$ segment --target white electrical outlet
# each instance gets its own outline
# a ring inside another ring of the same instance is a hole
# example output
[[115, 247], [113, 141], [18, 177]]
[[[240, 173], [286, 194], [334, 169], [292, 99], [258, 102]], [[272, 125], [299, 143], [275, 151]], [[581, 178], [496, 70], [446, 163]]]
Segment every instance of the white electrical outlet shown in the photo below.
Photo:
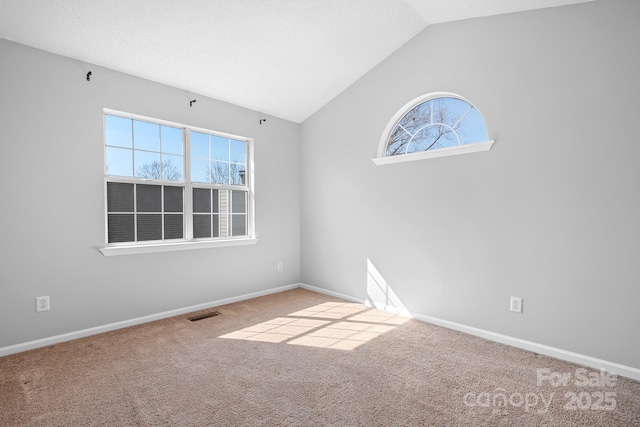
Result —
[[510, 304], [510, 311], [515, 312], [522, 313], [522, 305], [523, 301], [522, 298], [518, 297], [511, 297]]
[[49, 296], [43, 296], [39, 297], [36, 297], [36, 310], [37, 312], [46, 311], [50, 310], [50, 303]]
[[277, 270], [278, 272], [282, 272], [283, 270], [283, 263], [281, 262], [280, 261], [277, 265]]

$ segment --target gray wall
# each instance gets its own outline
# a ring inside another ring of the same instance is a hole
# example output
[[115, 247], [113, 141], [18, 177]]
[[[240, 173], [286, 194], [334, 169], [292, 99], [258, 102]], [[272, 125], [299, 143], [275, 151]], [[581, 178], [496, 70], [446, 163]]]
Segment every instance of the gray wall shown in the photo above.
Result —
[[[640, 202], [639, 144], [634, 124], [639, 115], [638, 54], [640, 1], [605, 1], [431, 26], [301, 125], [272, 118], [259, 127], [257, 113], [155, 83], [0, 40], [0, 181], [3, 185], [0, 215], [0, 347], [304, 281], [316, 287], [382, 303], [389, 302], [375, 286], [385, 282], [396, 297], [390, 304], [418, 313], [639, 368], [640, 346], [635, 329], [640, 322]], [[105, 107], [255, 138], [257, 245], [166, 253], [105, 257], [96, 250], [104, 244], [104, 221], [102, 112]], [[450, 91], [468, 98], [482, 110], [495, 146], [488, 152], [377, 167], [372, 164], [383, 128], [394, 113], [412, 98], [435, 91]], [[506, 309], [510, 295], [524, 297], [524, 314], [513, 314]], [[51, 312], [35, 313], [35, 296], [51, 295]], [[275, 263], [284, 261], [285, 271], [278, 274]], [[199, 101], [190, 109], [187, 102], [195, 97]], [[84, 79], [88, 70], [93, 72], [91, 83]]]
[[[2, 187], [0, 218], [0, 348], [6, 346], [240, 295], [297, 283], [299, 279], [300, 186], [299, 181], [300, 125], [271, 117], [260, 127], [258, 113], [158, 84], [5, 41], [0, 39], [0, 180]], [[256, 228], [259, 239], [257, 245], [162, 253], [104, 257], [97, 249], [105, 245], [102, 111], [104, 107], [255, 138]], [[50, 295], [52, 311], [35, 313], [35, 296]], [[278, 274], [276, 264], [284, 262], [285, 270]], [[84, 77], [90, 69], [93, 74], [90, 83]], [[198, 98], [192, 109], [188, 105], [192, 98]]]
[[[636, 124], [640, 116], [639, 57], [638, 53], [640, 1], [604, 1], [430, 26], [309, 119], [302, 125], [302, 282], [329, 290], [385, 304], [371, 285], [371, 276], [387, 282], [402, 308], [425, 315], [634, 367], [640, 369], [640, 344], [637, 329], [640, 324], [640, 143]], [[395, 112], [415, 97], [435, 91], [450, 91], [470, 99], [484, 115], [491, 138], [497, 141], [489, 152], [381, 166], [373, 165], [382, 131]], [[509, 296], [524, 297], [524, 314], [508, 312]]]

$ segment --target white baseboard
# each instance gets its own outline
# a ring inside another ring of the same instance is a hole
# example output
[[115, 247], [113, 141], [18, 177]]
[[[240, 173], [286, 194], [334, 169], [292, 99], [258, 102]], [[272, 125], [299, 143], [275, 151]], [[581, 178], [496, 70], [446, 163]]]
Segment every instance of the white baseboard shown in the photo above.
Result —
[[[421, 321], [476, 336], [492, 341], [508, 345], [592, 368], [608, 372], [640, 381], [640, 369], [556, 348], [492, 332], [461, 324], [417, 313], [410, 312], [391, 307], [375, 304], [375, 308], [414, 318]], [[371, 306], [369, 301], [332, 291], [305, 284], [299, 284], [302, 288], [349, 301], [356, 302]]]
[[181, 308], [150, 315], [104, 325], [36, 340], [0, 348], [0, 357], [51, 345], [76, 339], [153, 321], [175, 316], [245, 300], [276, 293], [293, 289], [300, 287], [300, 284], [293, 284], [266, 290], [223, 299]]
[[[0, 348], [0, 357], [106, 332], [209, 308], [294, 289], [300, 287], [308, 290], [346, 300], [372, 306], [367, 300], [305, 284], [299, 283], [270, 289], [177, 309], [164, 312], [77, 331]], [[413, 318], [424, 322], [451, 329], [497, 342], [596, 369], [602, 370], [640, 381], [640, 369], [536, 343], [429, 316], [397, 309], [397, 308], [374, 304], [376, 308]]]

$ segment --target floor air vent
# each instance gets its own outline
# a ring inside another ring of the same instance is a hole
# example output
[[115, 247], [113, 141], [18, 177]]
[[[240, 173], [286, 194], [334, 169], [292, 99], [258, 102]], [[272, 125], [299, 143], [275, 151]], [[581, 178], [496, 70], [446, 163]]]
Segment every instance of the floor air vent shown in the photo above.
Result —
[[191, 317], [190, 317], [187, 319], [193, 322], [209, 318], [217, 316], [221, 313], [217, 311], [213, 311], [213, 312], [206, 313]]

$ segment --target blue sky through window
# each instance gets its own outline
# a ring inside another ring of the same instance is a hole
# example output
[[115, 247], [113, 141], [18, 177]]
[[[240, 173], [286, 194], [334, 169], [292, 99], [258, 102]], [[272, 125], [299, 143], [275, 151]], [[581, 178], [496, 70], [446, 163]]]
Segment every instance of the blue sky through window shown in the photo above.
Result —
[[[184, 130], [180, 128], [115, 116], [106, 114], [105, 117], [106, 175], [177, 181], [184, 181]], [[199, 132], [190, 131], [191, 151], [191, 181], [204, 183], [244, 185], [247, 151], [247, 142]]]
[[191, 181], [196, 182], [222, 184], [232, 184], [239, 185], [244, 184], [244, 176], [246, 165], [246, 142], [235, 140], [214, 135], [210, 135], [197, 132], [191, 132]]
[[133, 177], [175, 181], [183, 181], [183, 129], [131, 119], [109, 115], [105, 115], [105, 135], [106, 155], [105, 174], [113, 176]]
[[386, 148], [386, 156], [392, 156], [416, 152], [429, 151], [445, 148], [487, 141], [488, 137], [485, 124], [479, 111], [464, 100], [451, 97], [438, 97], [422, 102], [407, 112], [399, 121], [391, 133]]

